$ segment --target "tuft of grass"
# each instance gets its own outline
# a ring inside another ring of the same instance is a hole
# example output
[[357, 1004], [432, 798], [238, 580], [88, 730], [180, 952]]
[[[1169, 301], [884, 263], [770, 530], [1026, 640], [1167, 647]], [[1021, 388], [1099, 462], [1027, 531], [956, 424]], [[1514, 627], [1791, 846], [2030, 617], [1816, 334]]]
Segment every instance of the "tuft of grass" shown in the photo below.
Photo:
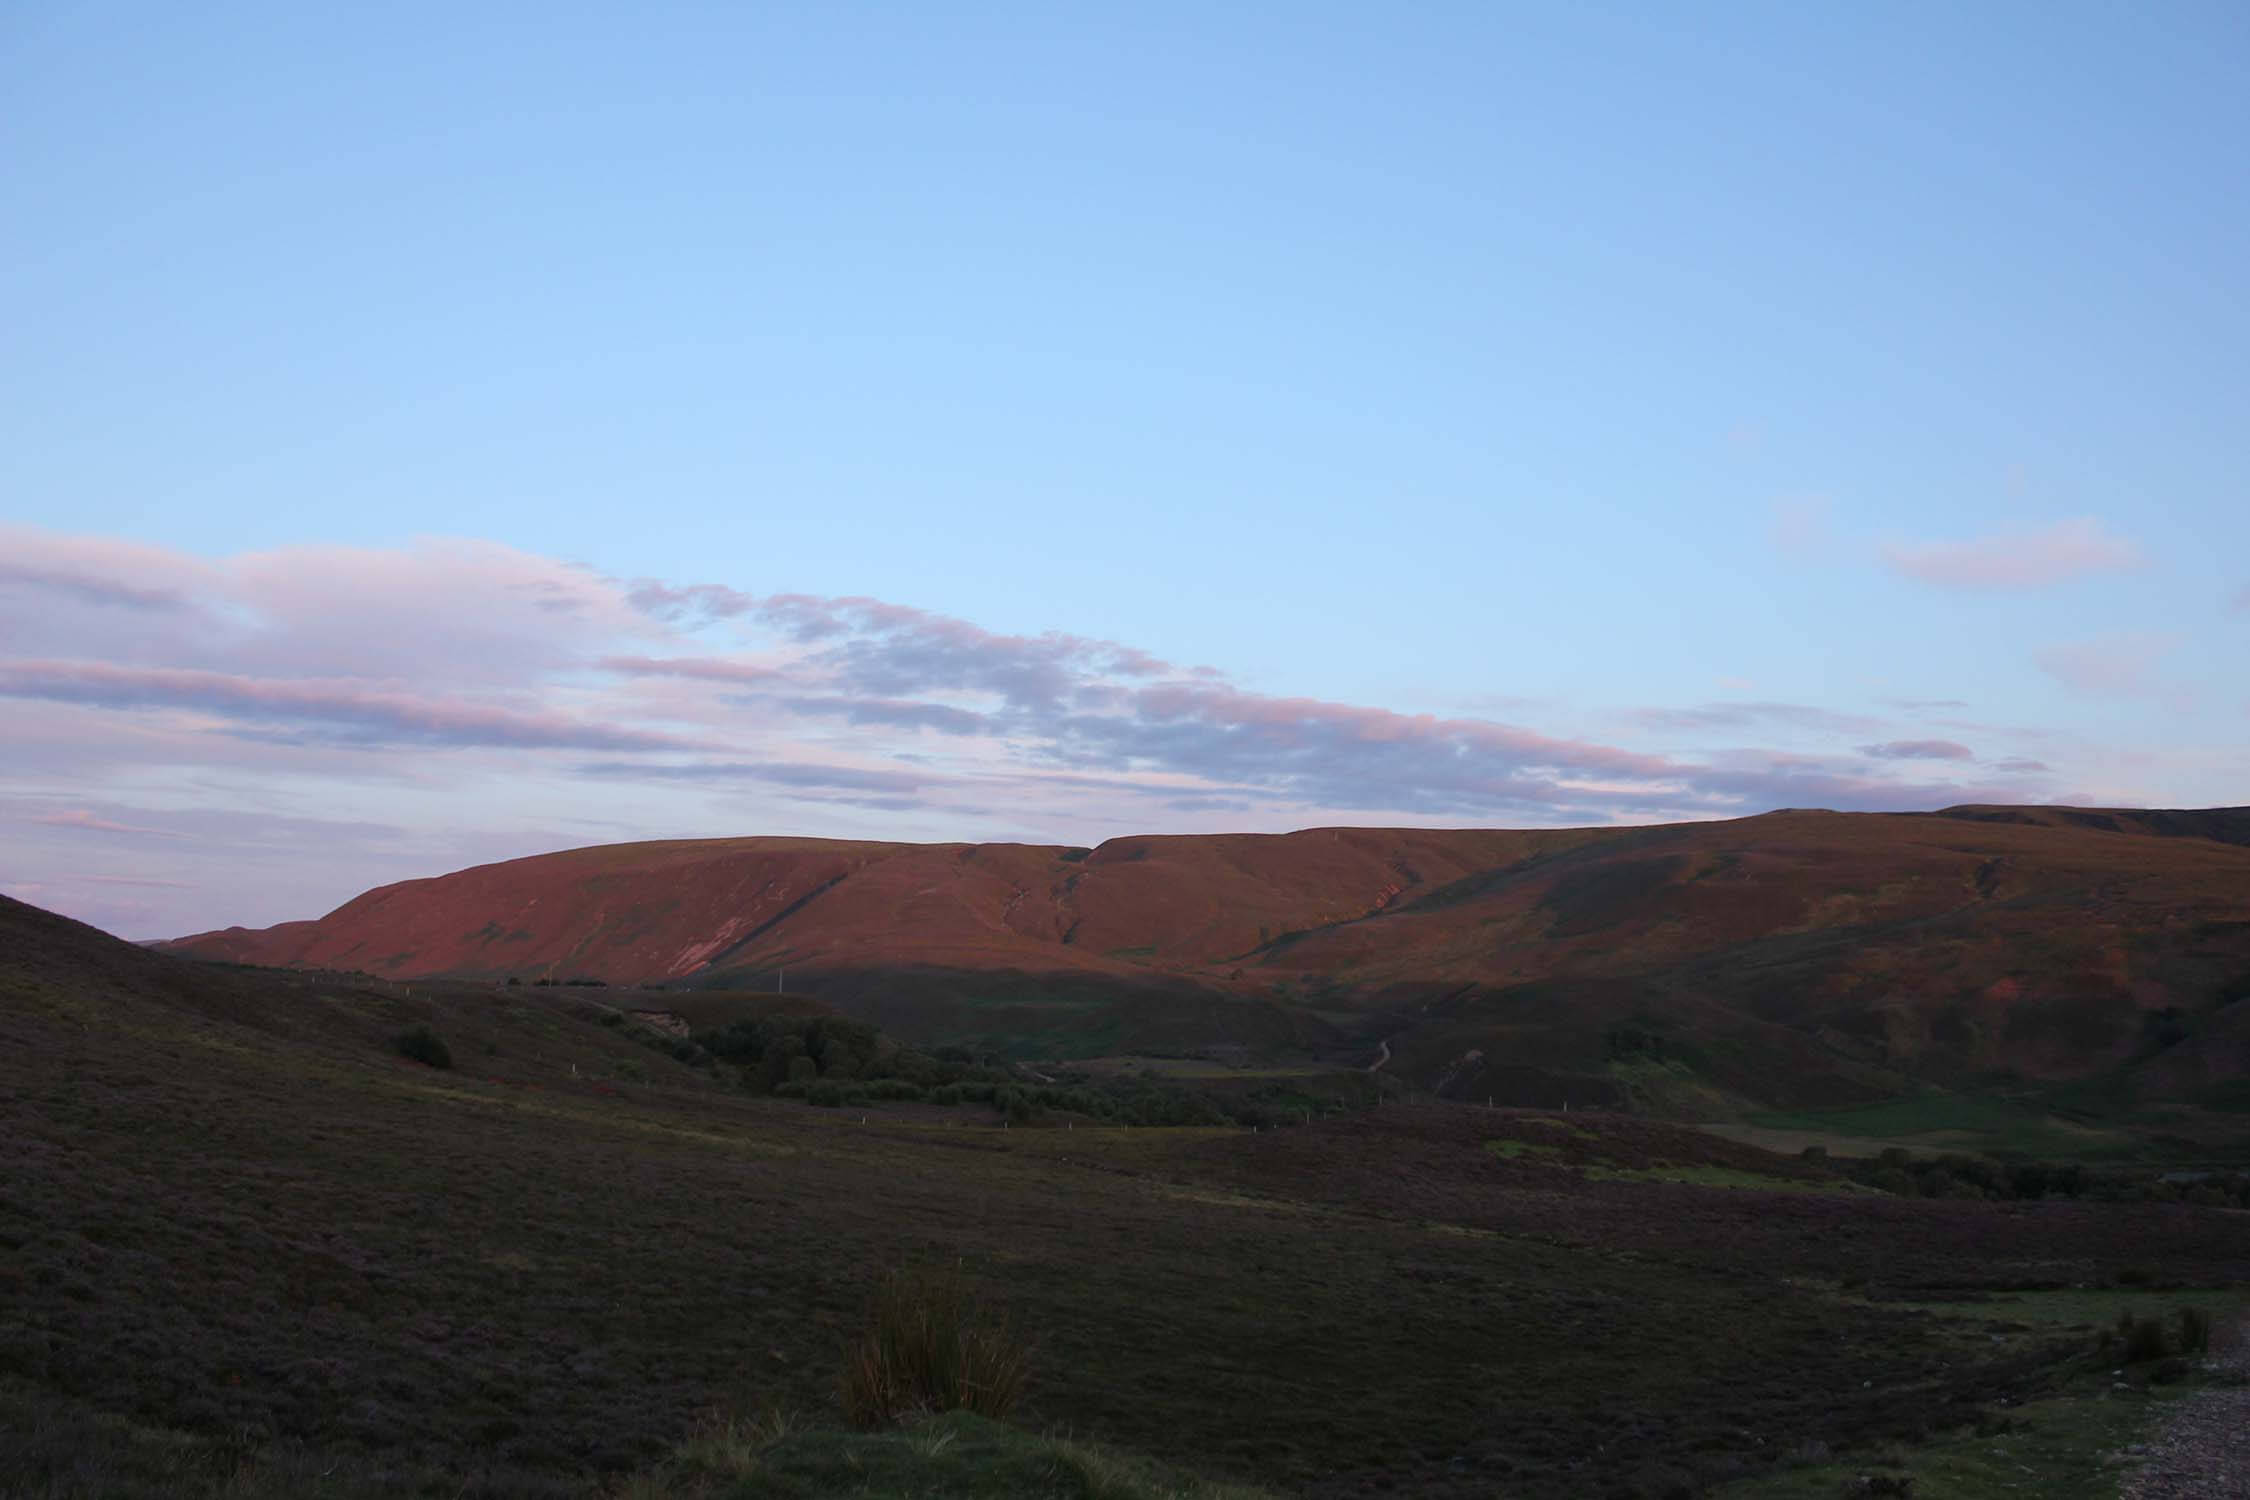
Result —
[[1013, 1500], [1035, 1495], [1051, 1500], [1276, 1500], [1264, 1490], [1206, 1481], [1138, 1454], [1049, 1434], [1037, 1435], [959, 1411], [926, 1418], [897, 1430], [872, 1434], [800, 1425], [778, 1412], [753, 1421], [715, 1417], [675, 1449], [667, 1462], [625, 1477], [604, 1491], [607, 1500], [939, 1500]]
[[2209, 1313], [2203, 1309], [2192, 1305], [2182, 1305], [2175, 1312], [2176, 1346], [2182, 1355], [2209, 1353], [2211, 1340], [2212, 1323]]
[[2164, 1358], [2171, 1350], [2162, 1319], [2137, 1317], [2128, 1312], [2121, 1314], [2115, 1331], [2121, 1359], [2128, 1365]]
[[847, 1350], [840, 1385], [846, 1420], [862, 1429], [885, 1427], [920, 1414], [961, 1410], [992, 1418], [1004, 1417], [1021, 1394], [1029, 1368], [1029, 1347], [1006, 1320], [988, 1315], [975, 1301], [959, 1268], [896, 1270], [884, 1278], [872, 1299], [866, 1332]]
[[789, 1437], [798, 1429], [794, 1415], [777, 1409], [754, 1418], [733, 1414], [711, 1416], [678, 1445], [673, 1454], [673, 1466], [691, 1476], [731, 1479], [744, 1477], [756, 1469], [761, 1454]]

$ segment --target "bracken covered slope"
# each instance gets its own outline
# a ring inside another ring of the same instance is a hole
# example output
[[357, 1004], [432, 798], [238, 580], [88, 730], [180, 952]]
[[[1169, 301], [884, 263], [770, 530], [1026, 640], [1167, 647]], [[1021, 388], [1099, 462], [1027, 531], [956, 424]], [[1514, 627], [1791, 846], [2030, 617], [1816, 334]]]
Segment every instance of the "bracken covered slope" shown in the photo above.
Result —
[[1967, 806], [1932, 815], [1786, 811], [1728, 822], [1558, 831], [1320, 829], [1288, 834], [1117, 838], [1093, 850], [1023, 845], [914, 845], [761, 838], [619, 845], [523, 859], [375, 889], [314, 922], [204, 934], [171, 946], [198, 956], [407, 976], [588, 977], [615, 983], [710, 983], [787, 967], [790, 982], [922, 1039], [1013, 1043], [1045, 1055], [1222, 1047], [1374, 1060], [1418, 1083], [1465, 1097], [1628, 1099], [1638, 1090], [1802, 1105], [1881, 1095], [1911, 1080], [2064, 1079], [2131, 1073], [2130, 1091], [2194, 1101], [2250, 1071], [2250, 808], [2178, 812]]

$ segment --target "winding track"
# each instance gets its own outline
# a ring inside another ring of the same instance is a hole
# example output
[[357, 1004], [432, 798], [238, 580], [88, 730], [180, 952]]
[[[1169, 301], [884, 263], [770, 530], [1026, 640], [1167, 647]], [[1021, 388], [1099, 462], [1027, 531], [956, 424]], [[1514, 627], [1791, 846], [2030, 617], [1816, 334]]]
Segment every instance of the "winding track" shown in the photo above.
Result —
[[[2149, 1439], [2146, 1465], [2126, 1479], [2120, 1491], [2121, 1500], [2250, 1500], [2250, 1385], [2201, 1389], [2181, 1399]], [[2212, 1363], [2250, 1379], [2250, 1317], [2237, 1322], [2225, 1348]]]

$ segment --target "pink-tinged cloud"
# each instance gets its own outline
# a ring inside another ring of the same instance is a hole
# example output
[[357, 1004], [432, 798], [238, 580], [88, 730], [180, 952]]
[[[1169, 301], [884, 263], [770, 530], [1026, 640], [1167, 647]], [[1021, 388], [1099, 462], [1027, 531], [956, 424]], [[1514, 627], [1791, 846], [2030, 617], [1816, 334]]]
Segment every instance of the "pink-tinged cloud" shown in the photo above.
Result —
[[163, 548], [113, 538], [65, 534], [12, 524], [0, 524], [0, 591], [14, 589], [58, 595], [96, 606], [142, 611], [179, 609], [216, 575], [212, 565]]
[[1970, 748], [1957, 742], [1935, 739], [1893, 741], [1860, 747], [1863, 754], [1876, 759], [1893, 760], [1971, 760], [1975, 755]]
[[2003, 533], [1968, 541], [1886, 545], [1882, 558], [1894, 571], [1923, 582], [1944, 587], [1976, 590], [2012, 590], [2042, 587], [2094, 573], [2127, 570], [2142, 566], [2145, 557], [2135, 543], [2107, 532], [2097, 518], [2085, 517], [2061, 521], [2044, 528]]
[[2246, 585], [2234, 593], [2230, 601], [2230, 610], [2239, 613], [2250, 613], [2250, 585]]
[[855, 698], [844, 696], [805, 695], [778, 699], [781, 706], [804, 716], [838, 718], [856, 726], [885, 726], [907, 729], [927, 729], [954, 736], [998, 734], [1004, 725], [1000, 719], [950, 705], [907, 699]]
[[438, 699], [375, 689], [347, 680], [262, 679], [191, 669], [118, 667], [103, 663], [56, 661], [0, 661], [0, 695], [119, 708], [155, 708], [193, 711], [251, 723], [317, 726], [366, 742], [392, 742], [527, 749], [637, 750], [698, 748], [695, 742], [670, 735], [579, 722], [554, 713], [528, 713], [451, 699]]
[[1681, 766], [1667, 758], [1580, 741], [1560, 739], [1487, 720], [1441, 718], [1304, 698], [1279, 698], [1198, 682], [1173, 682], [1146, 688], [1133, 696], [1138, 715], [1159, 725], [1192, 722], [1240, 734], [1273, 746], [1297, 749], [1345, 745], [1442, 749], [1446, 754], [1479, 753], [1510, 765], [1648, 778], [1676, 775]]
[[[1643, 746], [1540, 732], [1556, 705], [1509, 699], [1450, 717], [1252, 691], [1213, 667], [1177, 665], [1123, 643], [1055, 631], [1021, 636], [874, 597], [747, 593], [718, 584], [624, 583], [559, 561], [474, 541], [425, 541], [404, 549], [300, 548], [207, 562], [157, 549], [35, 533], [0, 573], [0, 694], [22, 700], [0, 716], [19, 841], [62, 874], [95, 837], [180, 830], [206, 864], [232, 871], [187, 902], [145, 897], [179, 920], [131, 919], [140, 932], [301, 915], [373, 882], [557, 845], [551, 807], [597, 808], [609, 821], [580, 828], [576, 841], [785, 829], [847, 838], [1047, 838], [1092, 828], [1283, 827], [1342, 820], [1548, 825], [1709, 817], [1806, 804], [1864, 811], [2011, 799], [2040, 765], [2005, 761], [1969, 781], [1966, 745], [1898, 736], [1972, 732], [1980, 743], [2028, 744], [2021, 733], [1759, 700], [1645, 709], [1625, 715]], [[209, 804], [154, 812], [131, 804], [152, 773], [214, 789]], [[274, 823], [273, 799], [317, 789], [337, 818], [314, 833]], [[454, 823], [460, 806], [495, 809], [489, 841], [467, 848]], [[181, 869], [132, 867], [116, 877], [178, 876]], [[2100, 663], [2058, 656], [2082, 676]], [[1796, 753], [1757, 746], [1785, 735]]]
[[74, 809], [26, 818], [27, 823], [45, 826], [82, 829], [92, 831], [173, 838], [184, 836], [170, 830], [124, 823], [100, 817], [88, 810]]
[[2039, 668], [2076, 695], [2098, 698], [2154, 697], [2165, 689], [2158, 671], [2162, 659], [2180, 643], [2177, 636], [2154, 633], [2125, 633], [2077, 643], [2053, 646], [2037, 652], [2033, 660]]
[[797, 762], [697, 762], [683, 763], [635, 761], [590, 763], [577, 767], [578, 775], [611, 779], [702, 782], [763, 782], [779, 786], [909, 794], [946, 778], [932, 773]]
[[756, 606], [756, 597], [721, 585], [709, 584], [674, 587], [655, 580], [636, 580], [627, 590], [626, 598], [633, 607], [654, 618], [670, 622], [704, 619], [729, 619], [745, 614]]
[[223, 607], [249, 624], [210, 659], [176, 662], [265, 675], [395, 679], [423, 686], [506, 687], [536, 673], [573, 668], [590, 651], [613, 650], [635, 637], [654, 640], [663, 634], [611, 583], [586, 569], [498, 544], [460, 539], [419, 539], [405, 548], [293, 547], [233, 558], [224, 565]]
[[863, 596], [770, 595], [760, 598], [718, 585], [675, 587], [644, 581], [633, 586], [627, 599], [651, 617], [673, 623], [706, 620], [754, 621], [780, 634], [788, 643], [812, 649], [809, 659], [839, 685], [860, 694], [896, 697], [934, 691], [995, 693], [1014, 708], [1040, 710], [1055, 708], [1087, 677], [1151, 678], [1174, 672], [1175, 667], [1150, 653], [1120, 643], [1056, 632], [1028, 636], [994, 633], [965, 620]]
[[714, 658], [655, 658], [644, 656], [612, 656], [601, 659], [598, 665], [604, 670], [628, 676], [665, 677], [740, 685], [767, 684], [784, 675], [774, 667]]
[[1810, 705], [1765, 701], [1707, 703], [1689, 708], [1648, 708], [1631, 711], [1630, 719], [1647, 728], [1672, 731], [1745, 730], [1760, 726], [1777, 726], [1820, 733], [1864, 734], [1880, 730], [1880, 722], [1864, 715], [1842, 713]]

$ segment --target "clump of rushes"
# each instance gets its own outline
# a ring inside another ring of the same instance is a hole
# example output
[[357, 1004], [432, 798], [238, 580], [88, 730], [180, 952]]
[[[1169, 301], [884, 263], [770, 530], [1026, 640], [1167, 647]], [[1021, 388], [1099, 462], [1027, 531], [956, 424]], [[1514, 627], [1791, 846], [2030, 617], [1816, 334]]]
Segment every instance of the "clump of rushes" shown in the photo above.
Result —
[[990, 1418], [1004, 1417], [1019, 1397], [1028, 1371], [1029, 1347], [1004, 1317], [989, 1315], [977, 1305], [959, 1268], [900, 1270], [887, 1275], [873, 1294], [866, 1331], [847, 1351], [840, 1385], [845, 1416], [855, 1427], [877, 1428], [925, 1413], [964, 1410]]
[[2178, 1350], [2183, 1355], [2207, 1353], [2210, 1349], [2212, 1321], [2208, 1312], [2193, 1306], [2180, 1306], [2175, 1314]]
[[2207, 1312], [2190, 1304], [2178, 1307], [2169, 1320], [2157, 1315], [2137, 1316], [2130, 1310], [2121, 1312], [2114, 1329], [2105, 1332], [2102, 1342], [2102, 1353], [2132, 1364], [2174, 1356], [2205, 1354], [2210, 1348], [2211, 1320]]

